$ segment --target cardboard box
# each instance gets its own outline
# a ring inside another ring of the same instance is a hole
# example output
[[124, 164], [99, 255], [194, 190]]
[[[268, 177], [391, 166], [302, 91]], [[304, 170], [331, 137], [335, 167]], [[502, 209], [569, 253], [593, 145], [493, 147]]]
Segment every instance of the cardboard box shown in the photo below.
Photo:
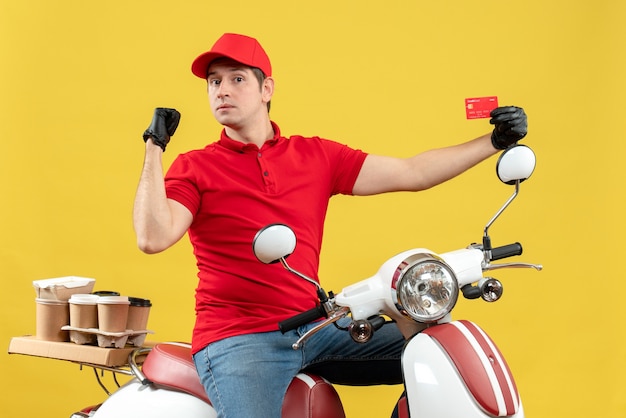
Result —
[[[12, 337], [8, 350], [9, 354], [21, 354], [54, 359], [112, 367], [128, 365], [128, 355], [137, 347], [121, 348], [103, 348], [95, 346], [80, 345], [70, 342], [58, 342], [38, 340], [33, 336], [25, 336], [21, 337]], [[154, 344], [143, 344], [149, 346]]]
[[91, 293], [95, 284], [95, 279], [75, 276], [67, 276], [58, 278], [38, 280], [32, 282], [36, 292], [37, 298], [66, 301], [74, 294], [81, 293]]

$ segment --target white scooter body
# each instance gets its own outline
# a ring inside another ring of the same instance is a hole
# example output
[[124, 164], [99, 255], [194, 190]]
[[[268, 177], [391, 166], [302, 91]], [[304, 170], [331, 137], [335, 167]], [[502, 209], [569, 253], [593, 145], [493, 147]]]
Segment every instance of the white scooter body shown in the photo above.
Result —
[[[410, 417], [449, 417], [480, 418], [497, 416], [517, 418], [523, 418], [524, 414], [518, 392], [505, 360], [489, 337], [474, 324], [468, 321], [454, 321], [429, 328], [417, 334], [409, 340], [403, 351], [402, 366]], [[98, 418], [135, 418], [139, 416], [154, 418], [168, 418], [174, 416], [182, 416], [192, 418], [216, 418], [217, 414], [210, 404], [188, 393], [150, 385], [142, 385], [135, 377], [111, 395], [91, 416]]]
[[[448, 417], [481, 418], [495, 416], [522, 418], [524, 416], [519, 395], [510, 371], [503, 357], [491, 339], [476, 325], [468, 321], [450, 321], [449, 315], [427, 328], [419, 326], [398, 311], [390, 289], [394, 270], [413, 254], [435, 254], [427, 249], [419, 248], [400, 253], [386, 261], [375, 275], [345, 288], [334, 298], [337, 305], [349, 307], [354, 320], [365, 319], [382, 312], [394, 319], [408, 341], [402, 355], [402, 366], [410, 416], [431, 418]], [[454, 269], [461, 285], [476, 282], [484, 277], [480, 267], [483, 256], [481, 250], [468, 248], [439, 255]]]
[[217, 414], [211, 405], [192, 395], [182, 392], [149, 385], [143, 385], [136, 379], [132, 379], [111, 395], [91, 416], [99, 418], [135, 418], [139, 417], [162, 418], [182, 417], [189, 418], [216, 418]]
[[[402, 354], [402, 365], [410, 417], [449, 417], [480, 418], [497, 416], [517, 418], [523, 418], [524, 414], [519, 395], [512, 376], [504, 359], [491, 339], [476, 325], [468, 321], [455, 321], [448, 323], [438, 324], [415, 335], [407, 343]], [[96, 411], [89, 415], [98, 418], [134, 418], [141, 416], [156, 418], [168, 418], [174, 416], [182, 416], [192, 418], [216, 418], [217, 414], [210, 404], [199, 398], [187, 393], [158, 386], [141, 384], [135, 377], [111, 395]]]

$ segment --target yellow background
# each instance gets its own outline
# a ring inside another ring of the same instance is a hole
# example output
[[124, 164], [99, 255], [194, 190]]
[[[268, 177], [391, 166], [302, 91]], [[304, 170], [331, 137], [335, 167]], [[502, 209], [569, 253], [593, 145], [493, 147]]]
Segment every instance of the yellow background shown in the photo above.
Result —
[[[203, 83], [189, 72], [191, 61], [225, 31], [245, 33], [259, 38], [272, 59], [277, 87], [271, 115], [286, 134], [321, 135], [375, 153], [403, 156], [472, 138], [491, 129], [486, 120], [465, 120], [464, 98], [497, 94], [501, 105], [523, 105], [529, 116], [530, 132], [525, 142], [535, 149], [539, 161], [534, 177], [523, 185], [520, 197], [491, 230], [495, 245], [521, 240], [526, 250], [521, 260], [544, 263], [545, 271], [509, 270], [495, 273], [505, 284], [505, 296], [496, 304], [460, 301], [455, 317], [476, 320], [493, 337], [510, 362], [529, 417], [622, 417], [626, 415], [626, 349], [624, 343], [624, 194], [626, 34], [626, 2], [613, 0], [578, 1], [348, 1], [109, 1], [0, 0], [0, 272], [3, 294], [0, 304], [0, 345], [7, 347], [11, 337], [35, 332], [34, 280], [69, 275], [96, 277], [96, 287], [153, 300], [150, 322], [154, 340], [189, 340], [194, 316], [195, 264], [187, 238], [163, 254], [147, 256], [137, 250], [131, 220], [132, 202], [143, 159], [142, 135], [156, 106], [176, 107], [183, 114], [181, 125], [165, 155], [167, 166], [177, 154], [215, 141], [220, 129], [210, 114]], [[337, 197], [331, 204], [322, 263], [323, 285], [334, 290], [373, 273], [385, 259], [406, 248], [424, 246], [441, 253], [480, 240], [483, 226], [510, 193], [494, 176], [495, 158], [432, 191], [363, 198]], [[82, 407], [104, 398], [91, 373], [71, 363], [2, 353], [0, 357], [0, 416], [65, 417]], [[339, 388], [349, 417], [388, 416], [400, 387]]]

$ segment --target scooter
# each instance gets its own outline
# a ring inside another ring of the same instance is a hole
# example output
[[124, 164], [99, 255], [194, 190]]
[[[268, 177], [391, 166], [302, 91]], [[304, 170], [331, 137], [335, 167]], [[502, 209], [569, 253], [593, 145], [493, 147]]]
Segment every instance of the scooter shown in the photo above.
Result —
[[[524, 413], [520, 395], [508, 365], [494, 342], [477, 324], [466, 320], [452, 320], [451, 313], [460, 295], [468, 299], [482, 299], [488, 302], [498, 301], [504, 292], [502, 282], [484, 273], [504, 268], [532, 268], [541, 271], [542, 265], [525, 263], [492, 263], [495, 261], [523, 254], [520, 243], [492, 247], [489, 228], [518, 195], [521, 183], [533, 173], [536, 161], [533, 151], [525, 145], [516, 145], [504, 151], [498, 159], [496, 170], [500, 181], [515, 186], [515, 191], [484, 227], [482, 241], [457, 250], [439, 254], [424, 248], [411, 249], [396, 255], [386, 261], [373, 276], [346, 287], [338, 294], [326, 293], [317, 282], [294, 269], [285, 260], [295, 250], [297, 239], [292, 229], [282, 224], [267, 225], [258, 232], [253, 243], [254, 254], [262, 263], [281, 263], [284, 268], [317, 288], [319, 303], [316, 307], [280, 323], [279, 328], [284, 332], [317, 320], [317, 324], [292, 345], [299, 350], [309, 337], [328, 325], [338, 326], [339, 319], [349, 318], [349, 325], [343, 328], [356, 342], [367, 343], [376, 331], [389, 319], [394, 322], [407, 340], [402, 356], [405, 393], [398, 405], [399, 418], [418, 417], [438, 418], [449, 417], [506, 417], [523, 418]], [[133, 377], [100, 405], [74, 413], [72, 417], [120, 418], [141, 416], [152, 417], [178, 416], [211, 418], [216, 416], [196, 373], [191, 357], [189, 344], [163, 343], [150, 348], [138, 348], [129, 357], [129, 371], [114, 368], [112, 372], [123, 372]], [[292, 382], [287, 391], [283, 406], [282, 418], [345, 418], [343, 407], [333, 386], [319, 376], [301, 373]]]

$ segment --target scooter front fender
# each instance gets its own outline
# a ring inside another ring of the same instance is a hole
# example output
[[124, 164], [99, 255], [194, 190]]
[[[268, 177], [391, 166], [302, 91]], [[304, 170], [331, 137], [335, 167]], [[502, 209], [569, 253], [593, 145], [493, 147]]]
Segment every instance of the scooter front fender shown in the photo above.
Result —
[[135, 418], [139, 417], [154, 418], [169, 418], [174, 417], [197, 418], [217, 418], [216, 411], [207, 403], [189, 394], [183, 392], [156, 387], [149, 385], [143, 385], [137, 380], [133, 379], [121, 387], [106, 400], [97, 410], [93, 416], [97, 418]]
[[412, 417], [428, 417], [433, 418], [446, 417], [482, 418], [495, 416], [523, 418], [524, 414], [519, 394], [507, 364], [493, 341], [474, 323], [467, 321], [453, 321], [453, 322], [432, 327], [414, 336], [406, 345], [403, 354], [402, 364], [408, 401], [408, 408]]

